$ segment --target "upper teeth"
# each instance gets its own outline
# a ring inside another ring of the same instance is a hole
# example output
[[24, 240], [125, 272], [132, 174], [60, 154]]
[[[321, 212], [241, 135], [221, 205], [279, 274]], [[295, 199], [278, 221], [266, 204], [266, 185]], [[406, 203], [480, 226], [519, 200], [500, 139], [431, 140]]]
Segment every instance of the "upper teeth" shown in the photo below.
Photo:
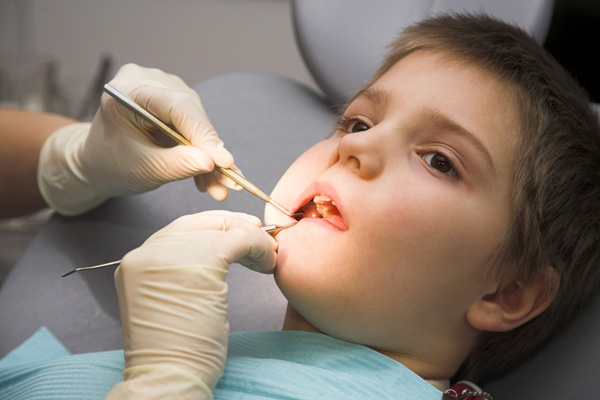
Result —
[[316, 195], [313, 200], [316, 205], [317, 210], [322, 217], [336, 213], [337, 210], [335, 206], [335, 202], [327, 196], [323, 195]]
[[315, 204], [328, 204], [335, 205], [335, 202], [327, 196], [323, 195], [316, 195], [313, 200]]

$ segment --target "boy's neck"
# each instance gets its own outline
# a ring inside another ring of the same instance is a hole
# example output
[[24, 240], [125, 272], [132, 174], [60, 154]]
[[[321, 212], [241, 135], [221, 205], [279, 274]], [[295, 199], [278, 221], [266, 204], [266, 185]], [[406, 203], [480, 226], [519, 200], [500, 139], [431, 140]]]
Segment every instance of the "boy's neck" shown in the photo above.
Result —
[[287, 330], [305, 331], [317, 333], [323, 333], [320, 331], [311, 324], [303, 317], [292, 307], [288, 303], [287, 307], [283, 325], [282, 330], [286, 331]]
[[[460, 363], [450, 366], [447, 368], [442, 367], [443, 363], [443, 355], [439, 353], [437, 358], [439, 362], [432, 363], [424, 361], [415, 357], [397, 353], [385, 351], [374, 348], [372, 349], [400, 363], [424, 379], [430, 382], [440, 381], [445, 383], [460, 365]], [[312, 325], [293, 308], [288, 303], [282, 330], [291, 330], [304, 331], [324, 334]], [[453, 359], [459, 357], [452, 357]]]

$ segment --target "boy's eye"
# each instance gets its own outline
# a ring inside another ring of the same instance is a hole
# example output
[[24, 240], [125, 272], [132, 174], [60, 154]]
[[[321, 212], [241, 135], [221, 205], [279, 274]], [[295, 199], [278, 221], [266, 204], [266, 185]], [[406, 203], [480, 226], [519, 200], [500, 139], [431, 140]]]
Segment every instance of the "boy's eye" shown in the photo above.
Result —
[[351, 133], [359, 132], [361, 131], [365, 131], [369, 129], [369, 126], [363, 122], [359, 120], [355, 120], [355, 122], [351, 123], [348, 127], [347, 131]]
[[342, 117], [338, 122], [338, 129], [339, 129], [347, 133], [354, 133], [368, 130], [370, 127], [368, 123], [356, 117], [349, 117], [351, 118]]
[[428, 153], [423, 156], [424, 160], [434, 169], [440, 173], [454, 177], [457, 177], [458, 175], [453, 165], [449, 159], [440, 153]]

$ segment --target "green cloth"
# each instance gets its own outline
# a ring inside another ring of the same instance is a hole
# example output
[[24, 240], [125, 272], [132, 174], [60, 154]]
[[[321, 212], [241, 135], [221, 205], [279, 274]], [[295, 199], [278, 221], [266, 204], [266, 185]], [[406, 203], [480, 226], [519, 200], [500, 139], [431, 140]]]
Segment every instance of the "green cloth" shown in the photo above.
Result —
[[[286, 331], [282, 332], [238, 332], [230, 335], [228, 360], [224, 374], [213, 392], [216, 399], [345, 399], [400, 399], [441, 400], [442, 393], [401, 364], [366, 347], [345, 342], [324, 335], [306, 332]], [[122, 380], [121, 372], [124, 366], [123, 351], [114, 351], [72, 355], [43, 327], [19, 347], [0, 360], [0, 399], [15, 400], [72, 400], [102, 399], [114, 385]]]

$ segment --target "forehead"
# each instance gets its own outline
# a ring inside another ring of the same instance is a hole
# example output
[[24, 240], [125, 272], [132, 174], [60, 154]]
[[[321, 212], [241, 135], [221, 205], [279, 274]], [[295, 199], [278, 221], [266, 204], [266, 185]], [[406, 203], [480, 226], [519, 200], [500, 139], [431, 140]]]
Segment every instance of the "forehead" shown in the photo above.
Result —
[[401, 59], [357, 93], [353, 100], [360, 99], [382, 106], [393, 101], [418, 102], [422, 107], [443, 108], [451, 110], [456, 118], [477, 117], [470, 110], [482, 113], [491, 122], [503, 122], [499, 125], [510, 125], [514, 133], [520, 126], [519, 101], [512, 84], [494, 72], [473, 61], [463, 59], [447, 52], [419, 50], [409, 54]]
[[[382, 81], [398, 80], [403, 77], [415, 78], [405, 74], [408, 72], [414, 74], [420, 72], [432, 79], [440, 75], [450, 83], [459, 79], [463, 81], [467, 80], [476, 83], [486, 82], [482, 87], [494, 86], [497, 91], [494, 96], [503, 96], [505, 101], [509, 103], [516, 103], [513, 87], [507, 79], [501, 77], [500, 74], [485, 66], [483, 61], [479, 62], [447, 51], [433, 50], [416, 50], [405, 55], [387, 69], [378, 73], [365, 87], [358, 91], [354, 99], [365, 94], [368, 90]], [[393, 72], [400, 69], [403, 71], [403, 76], [399, 76]], [[379, 100], [372, 96], [371, 100]], [[462, 76], [455, 76], [458, 72]]]

